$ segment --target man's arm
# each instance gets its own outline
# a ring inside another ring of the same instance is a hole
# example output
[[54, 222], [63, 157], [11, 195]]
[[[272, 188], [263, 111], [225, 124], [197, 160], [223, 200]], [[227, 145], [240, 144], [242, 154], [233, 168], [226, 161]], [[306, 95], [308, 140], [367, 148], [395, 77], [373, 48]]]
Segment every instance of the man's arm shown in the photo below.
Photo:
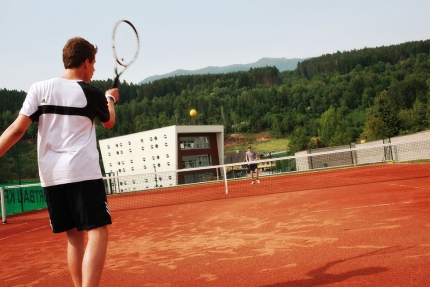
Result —
[[[104, 127], [108, 129], [112, 129], [114, 126], [116, 121], [116, 117], [114, 105], [119, 99], [119, 95], [118, 90], [119, 89], [116, 88], [106, 91], [106, 95], [108, 104], [108, 108], [110, 116], [109, 121], [105, 122], [102, 123]], [[112, 98], [113, 96], [113, 100]]]
[[0, 137], [0, 157], [4, 155], [25, 133], [25, 132], [28, 127], [32, 122], [30, 118], [24, 115], [20, 114], [16, 119], [3, 133]]
[[107, 98], [108, 103], [108, 107], [110, 116], [109, 121], [105, 122], [102, 122], [103, 126], [108, 129], [112, 129], [114, 127], [116, 119], [116, 116], [114, 107], [114, 103], [112, 100], [108, 99]]

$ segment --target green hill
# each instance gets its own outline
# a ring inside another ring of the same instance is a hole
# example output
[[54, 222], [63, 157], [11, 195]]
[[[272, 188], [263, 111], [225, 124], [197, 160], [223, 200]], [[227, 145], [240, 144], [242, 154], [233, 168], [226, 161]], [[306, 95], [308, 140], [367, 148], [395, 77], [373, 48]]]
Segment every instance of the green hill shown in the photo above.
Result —
[[[175, 76], [140, 85], [123, 82], [119, 85], [121, 99], [116, 109], [118, 121], [113, 130], [104, 130], [98, 122], [96, 126], [99, 139], [133, 133], [176, 124], [181, 125], [196, 124], [201, 125], [224, 124], [226, 135], [237, 134], [249, 135], [249, 140], [259, 138], [253, 135], [264, 133], [275, 143], [277, 139], [287, 142], [290, 153], [307, 148], [347, 144], [365, 139], [372, 140], [419, 132], [429, 128], [430, 118], [430, 39], [382, 47], [332, 53], [301, 61], [293, 71], [281, 71], [273, 65], [236, 72], [211, 74]], [[2, 89], [0, 93], [2, 104], [0, 111], [0, 129], [4, 130], [14, 119], [25, 95], [16, 91], [9, 91]], [[14, 155], [12, 151], [0, 159], [1, 170], [13, 170]], [[31, 142], [36, 138], [37, 130], [33, 125], [25, 134], [23, 142]], [[104, 89], [111, 87], [112, 79], [104, 81], [93, 81], [92, 84]], [[278, 147], [264, 147], [262, 142], [255, 141], [258, 150], [277, 150]], [[190, 109], [196, 109], [198, 114], [193, 120], [189, 115]], [[0, 176], [0, 182], [4, 181], [5, 173]], [[30, 170], [25, 173], [31, 176], [35, 173]], [[233, 148], [244, 148], [242, 144]]]

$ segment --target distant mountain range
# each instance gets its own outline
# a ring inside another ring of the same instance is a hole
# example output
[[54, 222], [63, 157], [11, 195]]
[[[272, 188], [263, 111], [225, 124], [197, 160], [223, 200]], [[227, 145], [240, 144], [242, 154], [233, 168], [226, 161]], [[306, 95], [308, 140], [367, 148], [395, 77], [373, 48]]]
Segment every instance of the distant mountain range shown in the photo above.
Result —
[[164, 78], [183, 75], [208, 74], [217, 74], [234, 72], [241, 71], [247, 71], [251, 68], [256, 68], [270, 66], [276, 66], [279, 71], [293, 70], [297, 68], [297, 63], [306, 59], [293, 58], [295, 59], [277, 58], [262, 58], [256, 62], [248, 64], [235, 64], [227, 66], [222, 67], [214, 66], [208, 66], [208, 67], [196, 70], [187, 70], [179, 69], [169, 73], [161, 75], [157, 75], [148, 77], [137, 84], [142, 84], [155, 81]]

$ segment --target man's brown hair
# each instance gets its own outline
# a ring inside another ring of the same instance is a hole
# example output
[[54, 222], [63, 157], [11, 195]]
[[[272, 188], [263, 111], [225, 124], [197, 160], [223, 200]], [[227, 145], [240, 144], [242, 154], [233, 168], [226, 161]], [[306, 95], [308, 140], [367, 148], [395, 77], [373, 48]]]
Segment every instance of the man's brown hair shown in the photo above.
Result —
[[91, 63], [95, 58], [95, 56], [98, 50], [97, 46], [90, 43], [86, 40], [80, 37], [75, 37], [70, 39], [69, 39], [63, 49], [63, 61], [65, 69], [72, 68], [77, 68], [84, 62], [88, 59]]

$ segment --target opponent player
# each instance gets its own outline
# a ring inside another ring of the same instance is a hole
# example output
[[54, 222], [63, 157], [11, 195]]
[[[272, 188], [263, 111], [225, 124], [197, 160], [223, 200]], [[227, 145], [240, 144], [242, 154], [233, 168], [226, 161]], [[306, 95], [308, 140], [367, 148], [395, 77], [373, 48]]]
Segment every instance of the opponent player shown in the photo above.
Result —
[[259, 183], [260, 183], [259, 178], [259, 172], [258, 165], [255, 163], [251, 163], [254, 161], [260, 159], [255, 151], [254, 153], [251, 146], [248, 146], [248, 149], [246, 153], [245, 161], [248, 162], [248, 170], [252, 179], [251, 185], [255, 183], [254, 178], [254, 171], [256, 174], [256, 182]]
[[[115, 114], [114, 103], [119, 100], [118, 89], [111, 89], [105, 92], [88, 84], [95, 70], [97, 47], [79, 36], [68, 40], [63, 49], [63, 60], [65, 71], [62, 76], [33, 84], [28, 92], [17, 119], [4, 131], [0, 138], [0, 156], [4, 155], [24, 134], [30, 123], [38, 121], [38, 159], [40, 180], [46, 195], [51, 226], [54, 233], [66, 232], [68, 241], [67, 256], [69, 269], [75, 286], [98, 286], [104, 265], [108, 240], [108, 232], [107, 225], [112, 224], [99, 162], [99, 154], [96, 147], [95, 118], [99, 119], [105, 128], [111, 129], [115, 123]], [[89, 238], [85, 245], [85, 235]]]

